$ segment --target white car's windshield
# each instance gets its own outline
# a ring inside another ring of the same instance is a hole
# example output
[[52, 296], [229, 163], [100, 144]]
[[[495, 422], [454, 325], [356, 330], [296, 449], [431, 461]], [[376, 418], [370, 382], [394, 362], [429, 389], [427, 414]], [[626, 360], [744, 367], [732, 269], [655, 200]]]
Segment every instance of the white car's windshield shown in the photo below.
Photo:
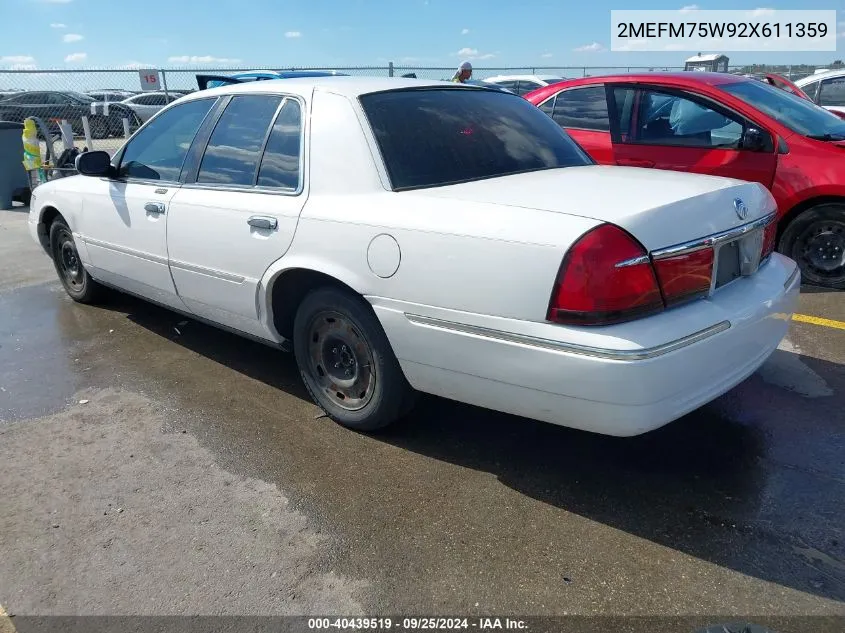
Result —
[[394, 190], [432, 187], [531, 171], [593, 164], [592, 159], [549, 117], [520, 97], [498, 91], [456, 88], [397, 90], [363, 95], [360, 99], [381, 151]]
[[739, 98], [785, 125], [792, 130], [807, 137], [824, 140], [836, 140], [845, 139], [845, 122], [833, 114], [807, 100], [764, 83], [755, 81], [746, 81], [721, 85], [722, 90]]

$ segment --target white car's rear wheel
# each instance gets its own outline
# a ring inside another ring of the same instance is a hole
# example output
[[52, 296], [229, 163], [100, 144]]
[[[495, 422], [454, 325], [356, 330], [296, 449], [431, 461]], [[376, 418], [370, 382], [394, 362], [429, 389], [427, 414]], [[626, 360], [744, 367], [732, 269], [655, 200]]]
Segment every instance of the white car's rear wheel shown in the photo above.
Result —
[[373, 430], [385, 427], [406, 413], [412, 405], [414, 392], [407, 382], [379, 322], [368, 305], [359, 297], [338, 289], [327, 287], [315, 290], [307, 295], [299, 307], [294, 322], [294, 350], [302, 378], [314, 401], [336, 422], [357, 430]]

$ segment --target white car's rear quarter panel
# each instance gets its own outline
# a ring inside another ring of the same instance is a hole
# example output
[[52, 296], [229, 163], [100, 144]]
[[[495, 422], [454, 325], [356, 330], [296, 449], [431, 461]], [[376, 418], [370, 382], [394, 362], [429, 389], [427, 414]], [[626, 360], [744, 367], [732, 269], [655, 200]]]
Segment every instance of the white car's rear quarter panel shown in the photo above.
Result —
[[526, 324], [510, 320], [475, 319], [502, 332], [529, 331], [542, 341], [605, 341], [604, 351], [648, 349], [641, 341], [664, 344], [702, 330], [701, 325], [713, 326], [728, 321], [731, 327], [682, 348], [644, 360], [616, 360], [498, 339], [487, 335], [452, 329], [448, 323], [466, 321], [466, 316], [445, 310], [436, 312], [444, 324], [416, 323], [412, 320], [420, 307], [376, 300], [374, 305], [409, 381], [417, 389], [501, 411], [581, 429], [622, 436], [634, 435], [658, 428], [721, 395], [753, 373], [775, 349], [787, 331], [801, 282], [793, 261], [776, 254], [753, 277], [741, 279], [710, 298], [638, 321], [601, 328], [571, 328], [545, 323]]

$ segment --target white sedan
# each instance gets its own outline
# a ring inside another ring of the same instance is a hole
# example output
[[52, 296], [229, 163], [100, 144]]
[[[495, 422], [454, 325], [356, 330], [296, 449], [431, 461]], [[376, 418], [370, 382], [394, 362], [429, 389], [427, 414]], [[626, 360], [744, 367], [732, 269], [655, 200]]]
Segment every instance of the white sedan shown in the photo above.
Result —
[[181, 97], [182, 93], [148, 92], [144, 92], [124, 99], [121, 103], [130, 108], [134, 111], [141, 121], [147, 121], [155, 114], [169, 104]]
[[841, 118], [845, 118], [845, 69], [835, 69], [817, 73], [796, 81], [795, 84], [800, 88], [817, 104], [835, 113]]
[[724, 393], [754, 372], [781, 342], [797, 300], [800, 276], [794, 261], [773, 252], [775, 203], [764, 186], [734, 180], [648, 169], [597, 166], [549, 117], [516, 95], [455, 84], [417, 80], [332, 77], [328, 79], [270, 81], [228, 86], [188, 95], [155, 116], [113, 156], [91, 151], [78, 157], [79, 174], [37, 187], [29, 218], [32, 236], [50, 253], [69, 297], [89, 304], [110, 286], [294, 353], [305, 384], [316, 402], [337, 422], [362, 431], [385, 426], [408, 411], [420, 391], [539, 420], [619, 436], [639, 434], [664, 425]]
[[490, 77], [484, 80], [487, 83], [491, 83], [507, 89], [521, 96], [545, 86], [561, 82], [566, 80], [566, 78], [554, 75], [502, 75]]

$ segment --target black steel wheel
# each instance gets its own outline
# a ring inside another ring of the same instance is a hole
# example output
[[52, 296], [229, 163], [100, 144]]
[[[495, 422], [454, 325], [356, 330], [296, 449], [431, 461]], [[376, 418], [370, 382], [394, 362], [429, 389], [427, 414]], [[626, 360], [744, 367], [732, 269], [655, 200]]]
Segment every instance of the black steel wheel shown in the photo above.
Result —
[[358, 329], [348, 316], [331, 309], [327, 309], [314, 313], [307, 327], [309, 343], [307, 363], [309, 371], [315, 379], [321, 391], [339, 407], [349, 411], [357, 411], [363, 409], [372, 399], [377, 378], [371, 348]]
[[100, 299], [104, 290], [102, 286], [93, 279], [85, 269], [76, 247], [71, 230], [63, 219], [58, 219], [53, 222], [50, 231], [50, 241], [52, 258], [59, 278], [69, 296], [75, 301], [82, 303], [92, 303]]
[[294, 350], [302, 378], [313, 400], [336, 422], [357, 430], [374, 430], [385, 427], [406, 413], [413, 406], [414, 392], [406, 380], [378, 320], [369, 305], [361, 298], [340, 289], [325, 287], [310, 292], [298, 308], [294, 324]]
[[781, 238], [779, 250], [793, 259], [800, 265], [803, 280], [813, 284], [834, 289], [845, 289], [845, 204], [823, 204], [805, 211], [798, 216], [786, 227]]

